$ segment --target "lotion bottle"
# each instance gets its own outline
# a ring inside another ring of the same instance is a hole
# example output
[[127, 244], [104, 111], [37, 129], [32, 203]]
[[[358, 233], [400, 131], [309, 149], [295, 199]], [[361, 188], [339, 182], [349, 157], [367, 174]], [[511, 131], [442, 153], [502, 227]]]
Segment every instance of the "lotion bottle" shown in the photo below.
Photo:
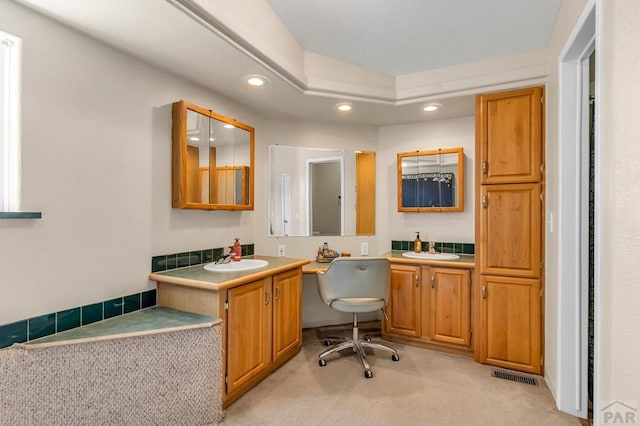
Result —
[[232, 260], [235, 261], [240, 261], [241, 259], [242, 251], [241, 246], [239, 242], [239, 238], [235, 238], [235, 240], [234, 244], [232, 248]]
[[414, 241], [414, 252], [417, 253], [421, 253], [422, 251], [422, 241], [421, 241], [419, 232], [416, 232], [416, 237]]

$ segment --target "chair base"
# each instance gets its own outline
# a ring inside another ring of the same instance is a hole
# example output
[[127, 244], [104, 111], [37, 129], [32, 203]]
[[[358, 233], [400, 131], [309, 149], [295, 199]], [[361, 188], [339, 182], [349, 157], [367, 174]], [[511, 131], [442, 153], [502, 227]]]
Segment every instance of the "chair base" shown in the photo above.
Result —
[[332, 345], [332, 340], [345, 340], [338, 345], [324, 351], [319, 356], [319, 365], [323, 367], [327, 364], [326, 358], [332, 354], [351, 348], [358, 356], [364, 369], [364, 374], [365, 378], [370, 378], [374, 376], [366, 355], [365, 348], [378, 349], [392, 353], [391, 359], [394, 361], [399, 361], [399, 356], [397, 351], [390, 347], [380, 343], [372, 342], [368, 336], [363, 339], [358, 339], [357, 313], [354, 313], [353, 332], [353, 339], [347, 339], [340, 337], [329, 337], [325, 338], [325, 345]]

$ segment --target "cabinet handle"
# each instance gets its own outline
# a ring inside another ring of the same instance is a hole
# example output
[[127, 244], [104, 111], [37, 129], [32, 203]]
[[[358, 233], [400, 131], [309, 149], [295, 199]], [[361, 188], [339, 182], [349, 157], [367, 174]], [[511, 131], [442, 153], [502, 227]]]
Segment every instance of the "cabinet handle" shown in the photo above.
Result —
[[482, 288], [482, 298], [485, 299], [487, 298], [487, 290], [486, 286], [483, 285]]
[[488, 165], [487, 161], [483, 161], [482, 164], [482, 172], [483, 174], [487, 174], [488, 170]]
[[419, 285], [419, 275], [416, 274], [415, 277], [415, 284], [417, 288]]
[[431, 278], [431, 284], [432, 288], [435, 288], [435, 276], [432, 275]]
[[487, 195], [483, 195], [482, 198], [482, 207], [487, 208], [488, 204], [488, 199]]
[[265, 291], [265, 305], [268, 305], [270, 302], [270, 293], [267, 289], [267, 291]]
[[275, 299], [276, 301], [279, 300], [280, 296], [280, 289], [279, 287], [275, 287]]

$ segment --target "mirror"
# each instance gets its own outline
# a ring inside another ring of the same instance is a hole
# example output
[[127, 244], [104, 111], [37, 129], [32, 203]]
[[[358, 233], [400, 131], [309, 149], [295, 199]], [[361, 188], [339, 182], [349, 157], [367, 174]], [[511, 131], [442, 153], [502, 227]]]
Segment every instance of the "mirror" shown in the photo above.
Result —
[[397, 153], [397, 170], [398, 212], [463, 212], [463, 192], [464, 184], [463, 175], [464, 163], [463, 148], [450, 148], [430, 151], [421, 151], [402, 153]]
[[254, 128], [245, 124], [184, 101], [173, 103], [172, 110], [173, 119], [172, 128], [173, 147], [172, 152], [172, 204], [174, 208], [216, 210], [253, 210], [254, 166]]
[[375, 152], [271, 145], [269, 149], [269, 181], [268, 235], [273, 236], [325, 236], [348, 235], [375, 235]]

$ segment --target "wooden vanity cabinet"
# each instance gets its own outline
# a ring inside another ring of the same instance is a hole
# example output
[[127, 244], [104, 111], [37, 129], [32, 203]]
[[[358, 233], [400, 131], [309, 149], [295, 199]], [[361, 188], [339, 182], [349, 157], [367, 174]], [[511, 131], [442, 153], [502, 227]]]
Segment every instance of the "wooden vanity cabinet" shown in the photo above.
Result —
[[225, 303], [226, 345], [226, 356], [225, 393], [227, 397], [223, 405], [226, 407], [300, 350], [302, 339], [301, 314], [301, 289], [302, 279], [301, 270], [298, 268], [247, 284], [231, 288], [226, 293]]
[[392, 334], [411, 337], [421, 337], [421, 292], [420, 288], [421, 274], [421, 270], [420, 266], [407, 265], [398, 265], [392, 264], [391, 267], [390, 299], [386, 309], [388, 319], [385, 323], [385, 331]]
[[300, 351], [302, 340], [301, 295], [302, 287], [302, 271], [300, 266], [274, 274], [266, 276], [251, 282], [225, 287], [215, 290], [196, 285], [181, 285], [158, 281], [158, 305], [214, 317], [220, 317], [223, 321], [223, 359], [224, 371], [223, 408], [228, 406], [276, 369]]
[[405, 264], [391, 264], [391, 290], [390, 299], [386, 309], [387, 318], [383, 321], [383, 336], [389, 340], [424, 346], [446, 348], [454, 351], [468, 353], [471, 346], [471, 272], [466, 269]]

